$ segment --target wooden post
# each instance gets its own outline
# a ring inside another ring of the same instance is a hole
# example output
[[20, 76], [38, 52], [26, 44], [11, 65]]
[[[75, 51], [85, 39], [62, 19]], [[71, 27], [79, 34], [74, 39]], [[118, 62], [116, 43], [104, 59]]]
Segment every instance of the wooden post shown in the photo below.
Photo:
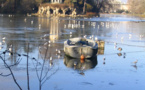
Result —
[[100, 55], [104, 54], [104, 52], [105, 42], [103, 41], [96, 41], [96, 42], [98, 45], [98, 53], [96, 53]]

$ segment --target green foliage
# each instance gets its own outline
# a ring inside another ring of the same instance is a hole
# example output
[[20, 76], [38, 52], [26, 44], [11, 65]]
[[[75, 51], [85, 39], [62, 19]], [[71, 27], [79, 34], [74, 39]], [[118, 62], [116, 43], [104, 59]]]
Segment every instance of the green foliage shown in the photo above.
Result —
[[77, 0], [72, 0], [73, 3], [77, 3]]
[[7, 0], [0, 0], [0, 4], [3, 3], [7, 2], [5, 1]]
[[68, 5], [74, 4], [72, 2], [72, 1], [73, 0], [65, 0], [64, 3]]
[[87, 9], [87, 13], [88, 12], [92, 11], [93, 7], [92, 5], [88, 4], [86, 4]]
[[121, 13], [125, 12], [125, 10], [117, 10], [116, 13]]
[[50, 0], [42, 0], [43, 3], [47, 3], [51, 1]]
[[35, 0], [37, 4], [38, 2], [38, 4], [42, 3], [42, 0]]
[[[3, 4], [0, 8], [0, 12], [1, 12], [4, 13], [2, 12], [7, 13], [13, 13], [14, 11], [14, 4], [15, 6], [14, 0], [5, 0], [6, 1], [2, 2]], [[2, 1], [3, 1], [3, 0], [2, 0]]]
[[[34, 11], [34, 9], [37, 10], [36, 6], [37, 7], [41, 2], [42, 4], [42, 0], [5, 0], [5, 2], [3, 2], [3, 7], [0, 7], [0, 13], [29, 13]], [[37, 1], [39, 2], [36, 2]]]
[[21, 9], [17, 11], [19, 11], [21, 13], [30, 13], [34, 10], [36, 9], [36, 3], [37, 2], [28, 0], [24, 0], [20, 3], [21, 5]]
[[78, 4], [82, 5], [83, 4], [83, 0], [78, 0]]
[[124, 11], [127, 13], [129, 13], [129, 11]]

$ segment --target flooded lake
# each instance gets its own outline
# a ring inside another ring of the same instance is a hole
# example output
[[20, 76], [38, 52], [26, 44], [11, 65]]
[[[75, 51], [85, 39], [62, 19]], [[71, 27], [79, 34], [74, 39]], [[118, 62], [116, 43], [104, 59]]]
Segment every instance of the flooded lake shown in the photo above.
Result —
[[[23, 15], [2, 15], [1, 13], [0, 18], [0, 90], [19, 90], [19, 87], [15, 83], [11, 74], [10, 68], [17, 82], [23, 90], [27, 90], [28, 85], [27, 81], [28, 81], [27, 75], [29, 75], [29, 81], [30, 89], [35, 90], [39, 90], [41, 85], [42, 90], [92, 90], [140, 90], [144, 90], [145, 86], [145, 77], [144, 79], [145, 71], [145, 19], [123, 15], [103, 15], [99, 18], [95, 17], [89, 18], [85, 18], [79, 17], [75, 18], [67, 17], [36, 17], [32, 16], [30, 17]], [[95, 58], [89, 59], [85, 59], [85, 62], [78, 59], [74, 59], [70, 58], [65, 55], [63, 50], [64, 46], [64, 41], [70, 38], [78, 37], [82, 37], [85, 36], [88, 38], [95, 37], [92, 39], [96, 39], [100, 41], [104, 41], [104, 49], [99, 49]], [[119, 52], [118, 48], [123, 48]], [[26, 73], [28, 69], [29, 73]], [[77, 65], [74, 64], [77, 63]]]

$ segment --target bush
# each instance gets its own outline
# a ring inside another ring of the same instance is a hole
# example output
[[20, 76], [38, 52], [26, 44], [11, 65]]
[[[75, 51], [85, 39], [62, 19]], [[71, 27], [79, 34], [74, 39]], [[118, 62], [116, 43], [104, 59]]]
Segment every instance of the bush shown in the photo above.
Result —
[[88, 17], [97, 16], [97, 13], [93, 12], [87, 12], [86, 15]]
[[116, 13], [121, 13], [125, 12], [125, 10], [117, 10]]

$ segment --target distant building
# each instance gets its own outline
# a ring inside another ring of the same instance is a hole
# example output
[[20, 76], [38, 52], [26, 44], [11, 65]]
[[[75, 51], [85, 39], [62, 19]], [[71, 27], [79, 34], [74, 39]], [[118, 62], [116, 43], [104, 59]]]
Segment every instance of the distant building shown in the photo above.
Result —
[[128, 5], [126, 3], [122, 2], [120, 1], [122, 0], [109, 0], [109, 1], [112, 6], [112, 8], [108, 8], [106, 11], [115, 13], [119, 10], [128, 10]]
[[128, 4], [124, 3], [122, 3], [121, 8], [121, 10], [123, 10], [127, 11], [128, 9]]
[[59, 3], [59, 4], [62, 3], [64, 2], [61, 0], [51, 0], [51, 3], [56, 3], [54, 4]]

